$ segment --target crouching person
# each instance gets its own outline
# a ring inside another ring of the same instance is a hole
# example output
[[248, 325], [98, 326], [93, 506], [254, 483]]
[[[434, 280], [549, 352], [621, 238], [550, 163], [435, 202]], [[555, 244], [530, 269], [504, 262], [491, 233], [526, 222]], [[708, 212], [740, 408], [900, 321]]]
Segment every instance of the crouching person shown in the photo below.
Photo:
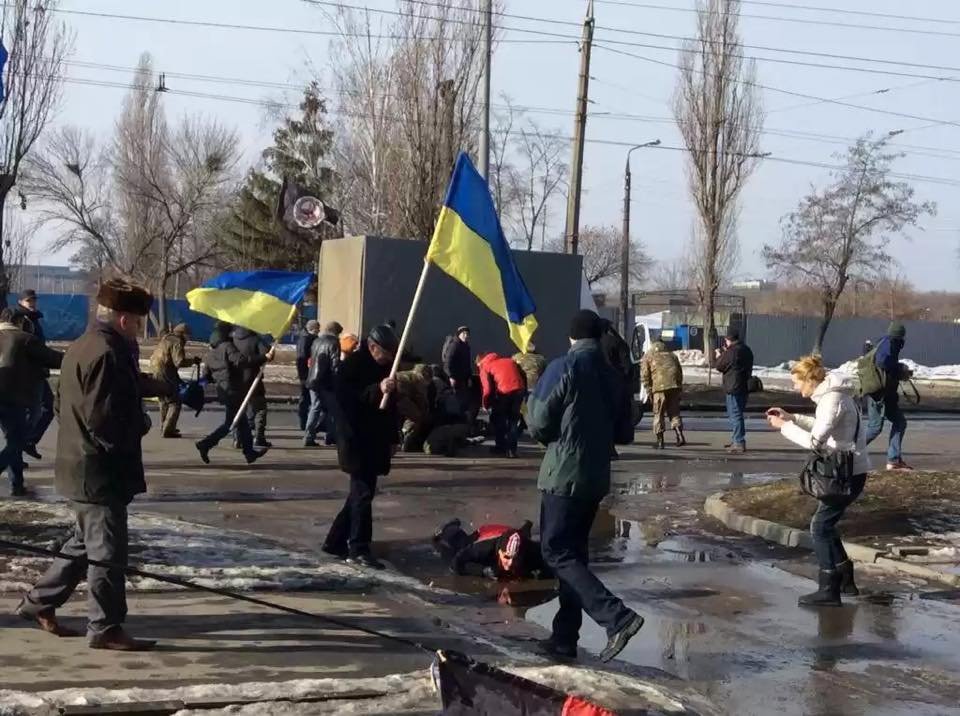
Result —
[[[60, 421], [55, 468], [56, 492], [69, 500], [76, 517], [72, 535], [59, 551], [73, 559], [57, 558], [19, 605], [17, 613], [58, 637], [79, 635], [58, 623], [55, 610], [66, 602], [82, 579], [87, 578], [89, 610], [87, 637], [91, 648], [133, 651], [152, 648], [155, 642], [131, 638], [122, 627], [127, 613], [124, 569], [128, 558], [127, 507], [136, 494], [146, 492], [141, 443], [150, 426], [141, 401], [147, 396], [171, 397], [171, 386], [139, 372], [137, 338], [153, 300], [148, 291], [120, 280], [108, 280], [97, 293], [96, 323], [65, 352], [58, 391], [57, 412]], [[87, 559], [105, 562], [110, 566], [87, 564]]]

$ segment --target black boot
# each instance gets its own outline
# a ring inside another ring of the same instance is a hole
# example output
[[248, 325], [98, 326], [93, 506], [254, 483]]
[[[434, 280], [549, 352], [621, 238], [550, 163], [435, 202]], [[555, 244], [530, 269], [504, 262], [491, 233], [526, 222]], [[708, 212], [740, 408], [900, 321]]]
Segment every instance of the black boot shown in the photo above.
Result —
[[819, 587], [818, 591], [799, 597], [798, 602], [798, 606], [811, 606], [815, 607], [828, 606], [841, 606], [840, 593], [840, 573], [836, 570], [819, 570]]
[[682, 426], [674, 429], [676, 436], [676, 445], [679, 447], [686, 446], [686, 441]]
[[843, 595], [854, 596], [859, 596], [860, 592], [854, 581], [854, 571], [852, 562], [850, 559], [836, 565], [836, 569], [840, 576], [840, 591]]

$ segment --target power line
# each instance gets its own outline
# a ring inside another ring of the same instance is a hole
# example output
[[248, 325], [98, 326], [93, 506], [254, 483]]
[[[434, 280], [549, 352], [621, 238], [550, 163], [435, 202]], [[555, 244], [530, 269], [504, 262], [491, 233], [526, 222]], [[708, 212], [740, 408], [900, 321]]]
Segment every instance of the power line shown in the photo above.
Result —
[[796, 10], [823, 12], [846, 15], [851, 15], [931, 23], [956, 25], [960, 24], [960, 20], [932, 17], [923, 17], [876, 12], [872, 11], [854, 10], [817, 6], [798, 5], [789, 3], [775, 2], [767, 0], [740, 0], [741, 4], [774, 7]]
[[[960, 127], [960, 122], [945, 120], [938, 120], [933, 118], [888, 110], [836, 100], [784, 89], [746, 80], [734, 80], [735, 83], [809, 100], [837, 105], [855, 109], [920, 121]], [[674, 69], [680, 68], [672, 63], [647, 57], [605, 46], [597, 43], [596, 47], [613, 53], [647, 62], [664, 66]]]

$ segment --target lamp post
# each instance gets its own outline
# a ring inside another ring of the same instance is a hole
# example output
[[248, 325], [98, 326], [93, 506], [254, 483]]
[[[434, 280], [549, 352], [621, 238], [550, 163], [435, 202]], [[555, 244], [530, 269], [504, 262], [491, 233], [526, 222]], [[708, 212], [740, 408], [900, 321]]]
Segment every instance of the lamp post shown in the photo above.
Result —
[[620, 302], [621, 325], [624, 338], [629, 341], [630, 330], [628, 313], [629, 305], [630, 240], [630, 217], [631, 183], [630, 156], [635, 149], [657, 146], [662, 142], [659, 139], [633, 146], [628, 150], [626, 159], [624, 185], [623, 230], [621, 244], [621, 269]]

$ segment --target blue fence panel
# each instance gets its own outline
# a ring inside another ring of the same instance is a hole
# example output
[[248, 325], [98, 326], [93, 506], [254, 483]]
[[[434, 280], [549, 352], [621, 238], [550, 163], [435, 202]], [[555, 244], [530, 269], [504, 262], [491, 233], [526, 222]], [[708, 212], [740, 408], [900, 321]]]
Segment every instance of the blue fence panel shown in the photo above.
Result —
[[[86, 329], [90, 313], [90, 299], [86, 295], [38, 294], [38, 309], [44, 316], [42, 322], [44, 333], [47, 340], [72, 340], [80, 336]], [[13, 294], [8, 294], [7, 304], [12, 306], [17, 303], [18, 297]]]

